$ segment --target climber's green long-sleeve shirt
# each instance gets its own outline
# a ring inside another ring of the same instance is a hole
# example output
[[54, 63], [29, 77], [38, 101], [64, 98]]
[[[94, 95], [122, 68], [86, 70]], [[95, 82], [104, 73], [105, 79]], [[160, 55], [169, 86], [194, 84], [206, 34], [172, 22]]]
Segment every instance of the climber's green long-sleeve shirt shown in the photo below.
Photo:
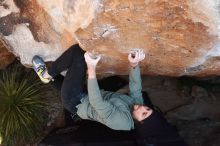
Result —
[[100, 122], [112, 129], [117, 130], [129, 130], [134, 129], [134, 122], [131, 114], [131, 110], [134, 104], [143, 104], [143, 100], [141, 91], [142, 91], [140, 72], [140, 67], [135, 67], [137, 68], [132, 68], [130, 69], [129, 80], [129, 95], [126, 95], [115, 92], [104, 91], [102, 90], [100, 91], [96, 78], [94, 79], [88, 79], [88, 95], [81, 100], [81, 104], [77, 105], [78, 111], [77, 109], [77, 114], [83, 119], [88, 119]]

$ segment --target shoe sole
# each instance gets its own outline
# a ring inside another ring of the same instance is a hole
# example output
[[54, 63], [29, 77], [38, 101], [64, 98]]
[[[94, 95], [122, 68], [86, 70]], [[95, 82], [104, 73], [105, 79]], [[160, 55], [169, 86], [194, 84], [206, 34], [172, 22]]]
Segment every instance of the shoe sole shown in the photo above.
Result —
[[[46, 66], [42, 58], [36, 55], [36, 56], [33, 57], [32, 62], [33, 68], [34, 70], [37, 74], [42, 82], [46, 84], [50, 82], [50, 80], [46, 78], [43, 78], [42, 75], [45, 70], [46, 70]], [[39, 63], [35, 63], [38, 62], [39, 61]], [[41, 66], [43, 67], [40, 67]]]

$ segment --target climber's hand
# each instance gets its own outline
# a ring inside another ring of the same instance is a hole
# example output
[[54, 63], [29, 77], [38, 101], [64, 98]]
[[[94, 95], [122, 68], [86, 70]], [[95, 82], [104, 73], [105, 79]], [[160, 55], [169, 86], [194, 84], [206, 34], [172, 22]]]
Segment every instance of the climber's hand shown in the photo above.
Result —
[[90, 67], [91, 67], [95, 68], [101, 58], [101, 55], [95, 55], [89, 52], [86, 52], [84, 55], [85, 60], [87, 64], [88, 69]]
[[88, 71], [88, 77], [91, 78], [95, 78], [96, 76], [96, 74], [95, 69], [98, 63], [101, 58], [101, 55], [96, 55], [89, 52], [86, 52], [84, 55], [85, 60], [87, 65]]
[[129, 60], [131, 66], [134, 67], [138, 66], [139, 62], [143, 60], [144, 60], [145, 56], [145, 54], [143, 50], [141, 49], [132, 49], [129, 54], [128, 56], [128, 60]]

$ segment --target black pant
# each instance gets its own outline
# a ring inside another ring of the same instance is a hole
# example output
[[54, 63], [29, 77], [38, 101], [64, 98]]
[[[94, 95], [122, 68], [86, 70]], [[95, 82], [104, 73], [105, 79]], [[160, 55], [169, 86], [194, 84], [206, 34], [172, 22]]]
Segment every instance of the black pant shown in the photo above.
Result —
[[85, 85], [86, 73], [87, 67], [85, 62], [84, 55], [85, 51], [80, 48], [79, 45], [73, 45], [67, 50], [55, 61], [54, 61], [50, 67], [48, 67], [48, 73], [53, 77], [57, 76], [58, 75], [63, 71], [67, 69], [68, 69], [67, 73], [63, 81], [61, 88], [61, 94], [62, 102], [64, 106], [67, 110], [73, 114], [76, 114], [77, 111], [76, 106], [80, 103], [80, 99], [86, 94]]

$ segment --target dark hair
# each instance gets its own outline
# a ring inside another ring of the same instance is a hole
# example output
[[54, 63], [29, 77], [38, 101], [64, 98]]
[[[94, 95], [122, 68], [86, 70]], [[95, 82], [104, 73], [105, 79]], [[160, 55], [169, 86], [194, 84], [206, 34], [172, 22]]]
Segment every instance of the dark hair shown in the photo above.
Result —
[[147, 92], [146, 91], [142, 91], [142, 95], [144, 100], [144, 105], [145, 105], [151, 108], [152, 109], [154, 109], [154, 106], [151, 101], [149, 97]]
[[142, 91], [142, 95], [144, 100], [144, 105], [149, 107], [153, 110], [159, 112], [160, 114], [164, 114], [163, 113], [159, 107], [155, 105], [153, 105], [153, 104], [149, 97], [147, 92], [146, 91]]

